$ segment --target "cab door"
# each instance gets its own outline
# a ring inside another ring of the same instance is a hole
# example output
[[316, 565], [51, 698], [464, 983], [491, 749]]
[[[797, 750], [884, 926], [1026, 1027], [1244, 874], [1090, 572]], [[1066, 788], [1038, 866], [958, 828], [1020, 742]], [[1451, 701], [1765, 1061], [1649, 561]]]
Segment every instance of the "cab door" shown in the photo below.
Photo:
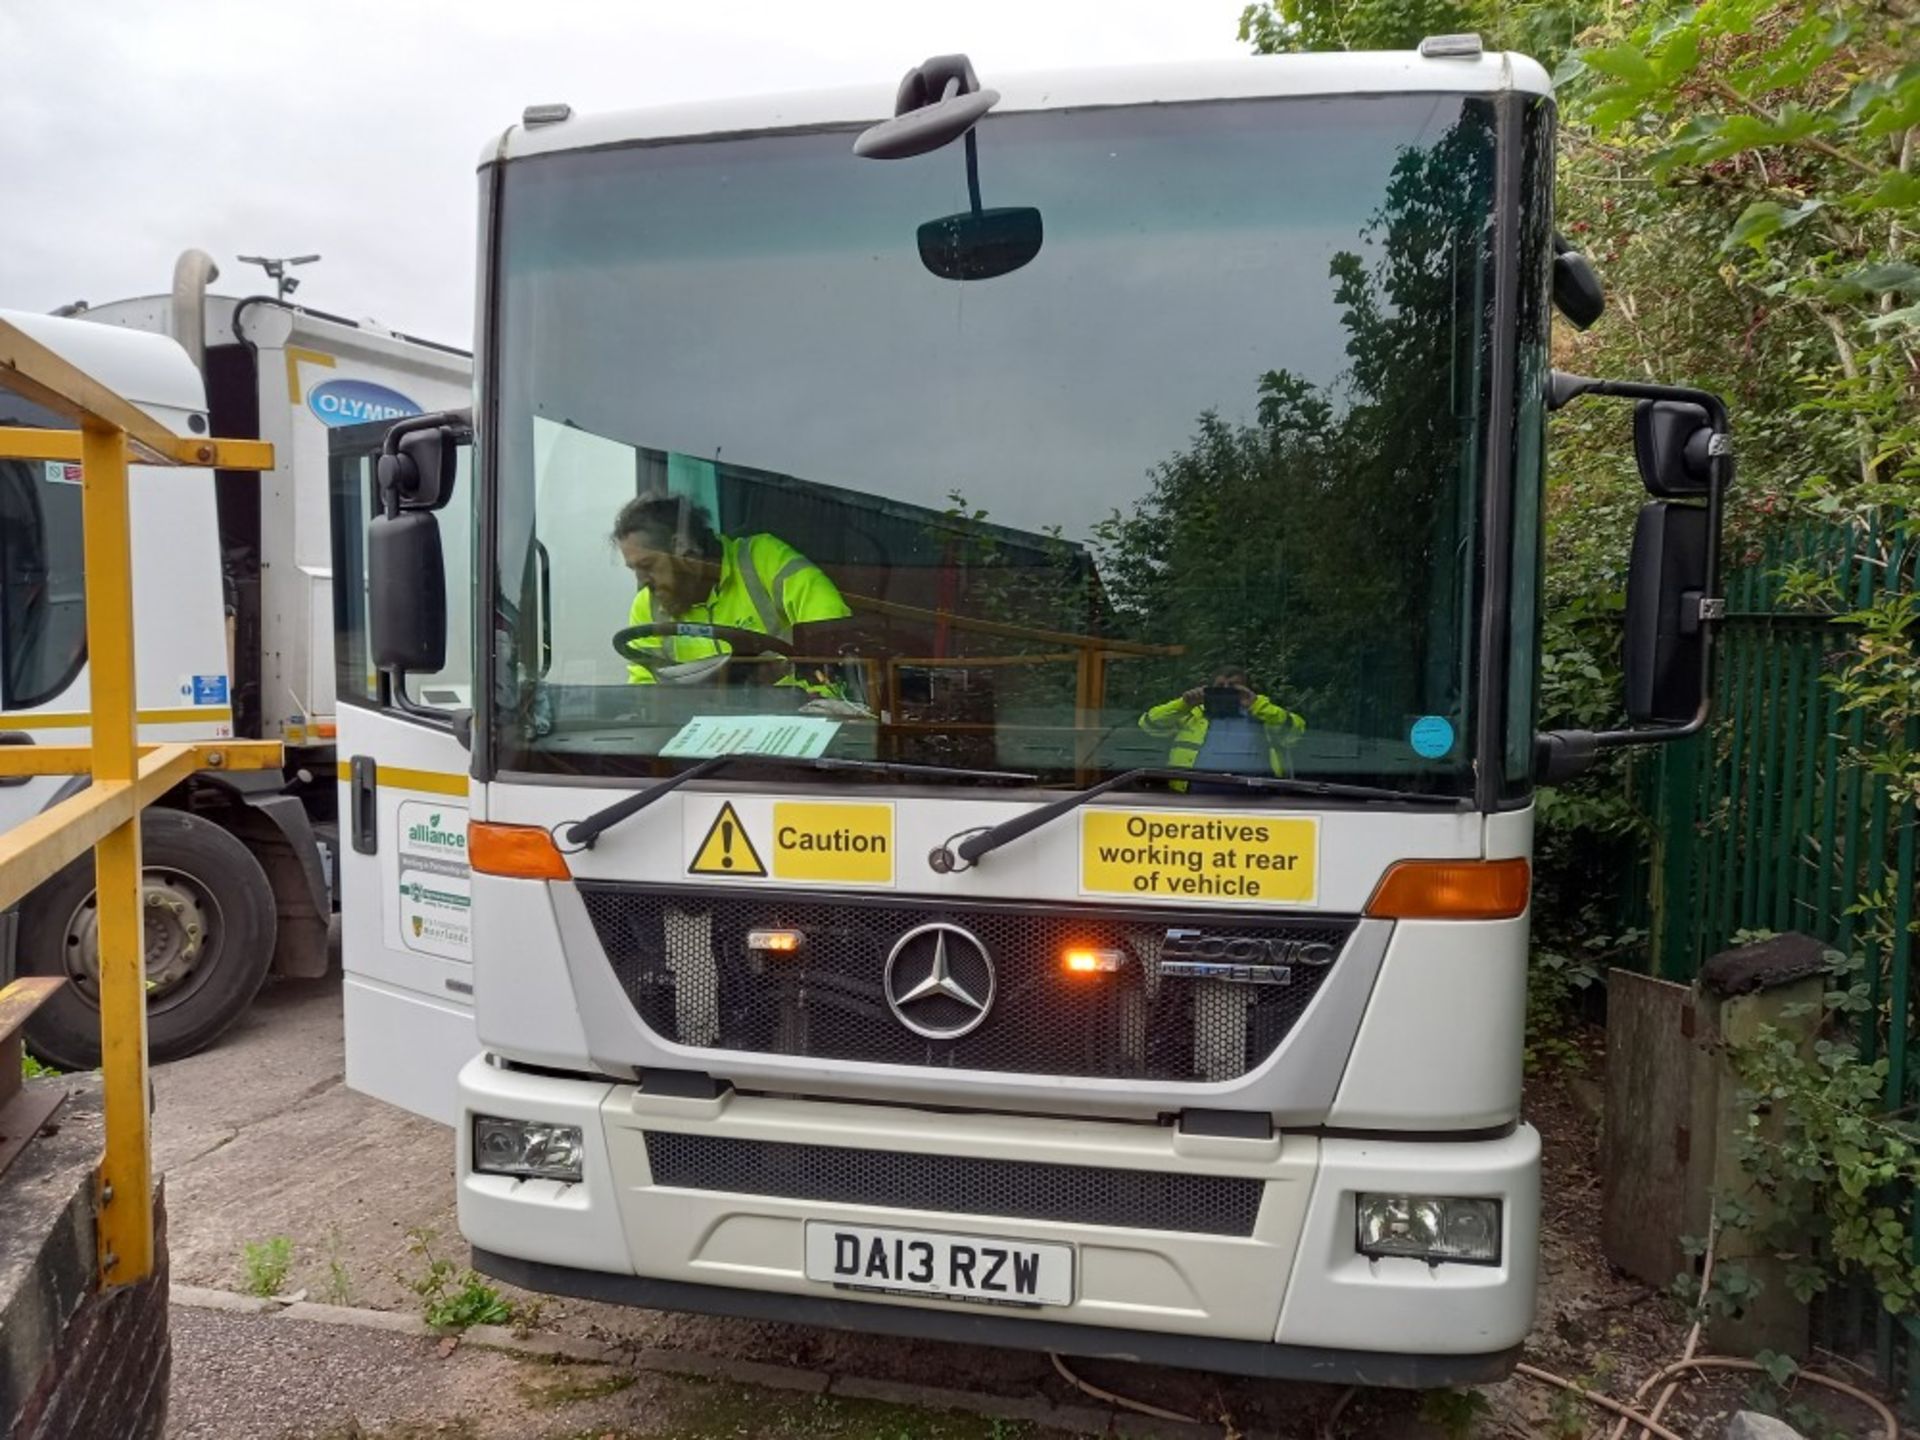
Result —
[[455, 1075], [479, 1048], [474, 1029], [469, 872], [466, 855], [470, 757], [465, 736], [473, 702], [472, 597], [473, 494], [467, 445], [461, 445], [453, 497], [437, 515], [446, 567], [447, 665], [435, 674], [409, 675], [400, 695], [373, 670], [367, 627], [367, 532], [378, 505], [376, 462], [388, 423], [334, 429], [329, 440], [333, 554], [346, 1082], [348, 1087], [449, 1125], [456, 1115]]

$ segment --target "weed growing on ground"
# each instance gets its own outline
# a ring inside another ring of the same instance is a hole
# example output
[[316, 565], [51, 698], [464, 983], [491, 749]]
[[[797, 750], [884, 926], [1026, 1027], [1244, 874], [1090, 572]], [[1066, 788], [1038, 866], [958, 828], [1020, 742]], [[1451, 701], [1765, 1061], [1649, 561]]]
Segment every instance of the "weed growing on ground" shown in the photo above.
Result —
[[65, 1072], [44, 1064], [31, 1055], [23, 1053], [22, 1062], [22, 1077], [29, 1080], [60, 1075]]
[[541, 1327], [548, 1301], [542, 1297], [513, 1304], [512, 1330], [517, 1338], [526, 1339]]
[[471, 1270], [462, 1271], [454, 1262], [435, 1253], [436, 1232], [424, 1227], [415, 1227], [408, 1232], [409, 1251], [423, 1263], [423, 1273], [406, 1283], [424, 1302], [426, 1323], [437, 1330], [462, 1331], [475, 1325], [511, 1323], [514, 1317], [513, 1307], [492, 1287]]
[[336, 1305], [345, 1306], [352, 1304], [352, 1289], [349, 1271], [342, 1257], [343, 1241], [339, 1230], [336, 1226], [329, 1233], [327, 1244], [327, 1278], [321, 1292], [324, 1302]]
[[1588, 1433], [1586, 1401], [1570, 1392], [1556, 1389], [1550, 1402], [1545, 1433], [1552, 1440], [1584, 1440]]
[[1474, 1435], [1479, 1418], [1491, 1412], [1491, 1402], [1478, 1390], [1444, 1390], [1426, 1391], [1420, 1406], [1420, 1418], [1439, 1427], [1448, 1440], [1468, 1440]]
[[246, 1242], [243, 1247], [244, 1289], [246, 1293], [264, 1298], [280, 1294], [291, 1265], [293, 1248], [291, 1238], [284, 1236], [275, 1236], [263, 1242]]

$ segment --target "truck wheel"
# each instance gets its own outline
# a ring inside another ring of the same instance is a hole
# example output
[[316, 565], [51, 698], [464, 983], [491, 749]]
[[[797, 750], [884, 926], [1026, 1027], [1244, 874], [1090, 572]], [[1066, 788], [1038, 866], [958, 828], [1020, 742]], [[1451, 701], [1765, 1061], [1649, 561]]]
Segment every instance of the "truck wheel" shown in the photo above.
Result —
[[[241, 841], [211, 822], [180, 810], [149, 809], [141, 819], [149, 1052], [156, 1062], [184, 1057], [210, 1044], [242, 1015], [265, 981], [276, 939], [276, 906], [264, 869]], [[44, 1062], [66, 1070], [91, 1069], [100, 1063], [100, 1019], [98, 1007], [98, 920], [93, 857], [89, 854], [73, 862], [22, 902], [18, 957], [22, 974], [63, 975], [70, 983], [37, 1011], [24, 1030], [27, 1047]]]

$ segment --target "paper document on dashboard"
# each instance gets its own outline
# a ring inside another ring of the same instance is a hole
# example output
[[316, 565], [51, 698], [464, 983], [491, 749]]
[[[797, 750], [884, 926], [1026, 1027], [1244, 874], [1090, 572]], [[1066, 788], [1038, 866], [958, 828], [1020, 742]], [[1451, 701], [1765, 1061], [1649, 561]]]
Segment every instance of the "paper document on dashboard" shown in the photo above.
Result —
[[837, 720], [793, 715], [770, 716], [699, 716], [688, 721], [658, 753], [667, 758], [703, 759], [729, 754], [752, 754], [810, 759], [822, 755], [843, 723]]

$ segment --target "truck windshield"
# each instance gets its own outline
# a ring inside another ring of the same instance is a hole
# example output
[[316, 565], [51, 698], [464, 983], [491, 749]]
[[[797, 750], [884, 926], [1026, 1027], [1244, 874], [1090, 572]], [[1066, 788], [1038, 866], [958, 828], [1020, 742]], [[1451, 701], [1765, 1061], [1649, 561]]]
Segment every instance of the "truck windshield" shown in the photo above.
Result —
[[[500, 771], [645, 776], [738, 750], [1035, 773], [1047, 785], [1084, 785], [1139, 766], [1168, 766], [1188, 793], [1246, 796], [1208, 771], [1352, 781], [1429, 794], [1468, 793], [1492, 280], [1493, 114], [1485, 98], [1426, 94], [1297, 98], [993, 115], [978, 127], [978, 202], [970, 197], [961, 145], [894, 162], [856, 158], [852, 128], [640, 145], [517, 159], [503, 177], [493, 472], [496, 509], [491, 761]], [[1033, 258], [993, 278], [949, 278], [979, 204], [1041, 234]]]

